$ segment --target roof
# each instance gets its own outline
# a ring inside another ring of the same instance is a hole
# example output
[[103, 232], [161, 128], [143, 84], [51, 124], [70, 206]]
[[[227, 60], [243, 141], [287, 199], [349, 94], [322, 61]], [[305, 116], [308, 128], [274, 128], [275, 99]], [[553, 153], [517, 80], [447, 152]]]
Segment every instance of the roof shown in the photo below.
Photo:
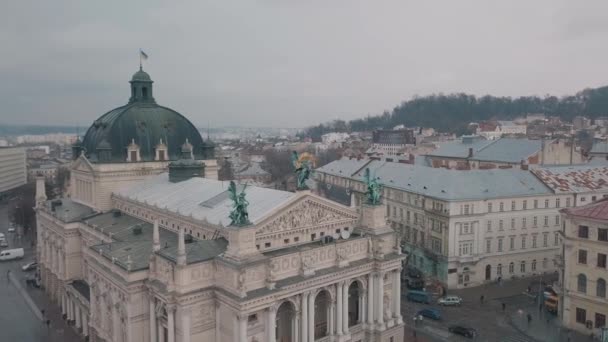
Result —
[[562, 212], [583, 218], [587, 218], [597, 220], [608, 220], [608, 198], [603, 199], [598, 201], [584, 206], [572, 208], [568, 208], [562, 209]]
[[475, 140], [470, 143], [464, 143], [460, 141], [453, 142], [441, 143], [438, 149], [429, 154], [429, 156], [434, 156], [456, 158], [468, 158], [469, 148], [473, 148], [473, 156], [470, 160], [519, 163], [542, 149], [542, 141], [538, 140], [507, 138], [501, 138], [494, 140]]
[[325, 165], [316, 169], [316, 171], [325, 173], [327, 174], [345, 177], [349, 177], [361, 169], [366, 165], [372, 161], [369, 159], [350, 159], [344, 158]]
[[[46, 201], [46, 206], [49, 213], [64, 222], [75, 222], [92, 215], [96, 212], [91, 208], [85, 205], [75, 202], [68, 198], [60, 198], [62, 199], [50, 200]], [[52, 202], [55, 203], [54, 208], [52, 211], [53, 206]], [[61, 205], [57, 204], [61, 203]]]
[[252, 176], [269, 175], [269, 173], [260, 167], [259, 163], [251, 163], [250, 165], [238, 172], [237, 171], [237, 175], [242, 177], [245, 176]]
[[[379, 181], [385, 186], [449, 201], [475, 200], [552, 194], [551, 190], [530, 172], [518, 169], [470, 170], [464, 171], [433, 168], [417, 165], [380, 161], [371, 161], [365, 168], [369, 167], [373, 177], [379, 177]], [[352, 170], [352, 162], [344, 160], [338, 160], [316, 170], [319, 171], [332, 170], [333, 174], [337, 174], [355, 180], [362, 181], [364, 173], [363, 167], [353, 174], [347, 174], [346, 169]]]
[[[163, 173], [157, 176], [149, 178], [145, 181], [117, 191], [116, 195], [153, 206], [166, 209], [184, 216], [191, 216], [195, 219], [209, 222], [215, 225], [226, 225], [230, 224], [229, 214], [232, 208], [232, 203], [228, 195], [229, 182], [225, 182], [204, 178], [196, 177], [177, 183], [169, 182], [167, 174]], [[255, 224], [278, 206], [286, 203], [294, 197], [295, 193], [253, 186], [246, 186], [246, 197], [250, 204], [248, 208], [250, 221]]]
[[[115, 216], [113, 212], [108, 212], [85, 220], [86, 224], [112, 238], [112, 243], [103, 243], [89, 247], [122, 268], [131, 271], [147, 269], [149, 265], [149, 257], [153, 252], [153, 225], [147, 222], [123, 213], [119, 216]], [[199, 240], [193, 237], [193, 243], [186, 243], [186, 259], [188, 264], [209, 260], [224, 252], [228, 243], [225, 239], [209, 240]], [[160, 227], [159, 234], [161, 249], [158, 254], [174, 262], [177, 260], [178, 233]], [[133, 233], [136, 227], [142, 228], [140, 234]]]
[[591, 192], [603, 190], [608, 190], [608, 165], [600, 165], [579, 165], [547, 166], [537, 167], [530, 169], [534, 174], [557, 193], [568, 193]]
[[590, 153], [597, 153], [608, 154], [608, 142], [598, 142], [594, 143], [592, 148], [590, 151]]

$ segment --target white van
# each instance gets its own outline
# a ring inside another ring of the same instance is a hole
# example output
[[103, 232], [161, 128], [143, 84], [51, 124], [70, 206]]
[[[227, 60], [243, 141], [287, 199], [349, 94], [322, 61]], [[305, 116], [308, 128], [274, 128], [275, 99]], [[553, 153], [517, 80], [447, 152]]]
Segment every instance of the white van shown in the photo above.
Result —
[[0, 252], [0, 261], [19, 259], [24, 257], [24, 249], [22, 248], [18, 248], [16, 249], [12, 249], [4, 250]]

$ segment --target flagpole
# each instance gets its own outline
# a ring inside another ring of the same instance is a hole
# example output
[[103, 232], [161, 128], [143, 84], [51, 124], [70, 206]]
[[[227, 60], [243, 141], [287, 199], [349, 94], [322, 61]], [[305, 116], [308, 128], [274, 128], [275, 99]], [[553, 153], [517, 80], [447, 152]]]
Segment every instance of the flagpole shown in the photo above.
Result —
[[142, 60], [141, 47], [139, 53], [139, 58], [140, 70], [142, 70]]

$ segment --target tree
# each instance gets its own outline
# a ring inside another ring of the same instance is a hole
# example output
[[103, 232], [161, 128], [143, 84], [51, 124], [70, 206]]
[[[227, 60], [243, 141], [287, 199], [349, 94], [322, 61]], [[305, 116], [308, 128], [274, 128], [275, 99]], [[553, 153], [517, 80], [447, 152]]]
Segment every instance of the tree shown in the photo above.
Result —
[[230, 180], [234, 180], [234, 174], [232, 164], [227, 158], [221, 163], [220, 169], [218, 171], [218, 179], [223, 181]]
[[291, 161], [291, 151], [278, 151], [273, 149], [269, 149], [264, 152], [265, 160], [265, 165], [264, 169], [268, 171], [271, 175], [272, 181], [279, 183], [286, 182], [289, 177], [294, 174], [294, 168]]
[[[10, 203], [10, 215], [11, 221], [15, 223], [18, 227], [23, 227], [23, 234], [27, 234], [30, 231], [35, 231], [36, 225], [36, 221], [34, 208], [36, 204], [35, 200], [36, 190], [36, 182], [30, 182], [18, 188], [13, 192], [14, 196], [13, 200]], [[55, 198], [55, 193], [52, 186], [48, 183], [45, 184], [46, 195], [48, 200]]]
[[70, 176], [70, 171], [68, 168], [64, 167], [59, 167], [57, 171], [57, 173], [55, 181], [55, 185], [58, 193], [61, 194], [65, 193], [65, 192], [67, 188], [67, 184], [69, 184]]

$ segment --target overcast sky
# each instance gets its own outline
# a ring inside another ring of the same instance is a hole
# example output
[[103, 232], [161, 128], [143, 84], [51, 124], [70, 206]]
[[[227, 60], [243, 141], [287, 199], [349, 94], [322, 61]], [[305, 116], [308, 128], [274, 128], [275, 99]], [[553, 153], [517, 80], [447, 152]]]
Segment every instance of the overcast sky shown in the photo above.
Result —
[[51, 124], [76, 124], [87, 126], [103, 113], [127, 102], [129, 95], [128, 81], [138, 67], [138, 49], [142, 48], [150, 57], [144, 67], [154, 80], [154, 94], [158, 103], [179, 111], [200, 126], [238, 125], [243, 126], [299, 127], [340, 118], [349, 119], [380, 113], [415, 95], [458, 92], [515, 96], [521, 95], [568, 94], [585, 88], [608, 84], [608, 1], [523, 0], [511, 1], [302, 0], [130, 1], [47, 1], [11, 0], [3, 2], [0, 20], [0, 123]]

